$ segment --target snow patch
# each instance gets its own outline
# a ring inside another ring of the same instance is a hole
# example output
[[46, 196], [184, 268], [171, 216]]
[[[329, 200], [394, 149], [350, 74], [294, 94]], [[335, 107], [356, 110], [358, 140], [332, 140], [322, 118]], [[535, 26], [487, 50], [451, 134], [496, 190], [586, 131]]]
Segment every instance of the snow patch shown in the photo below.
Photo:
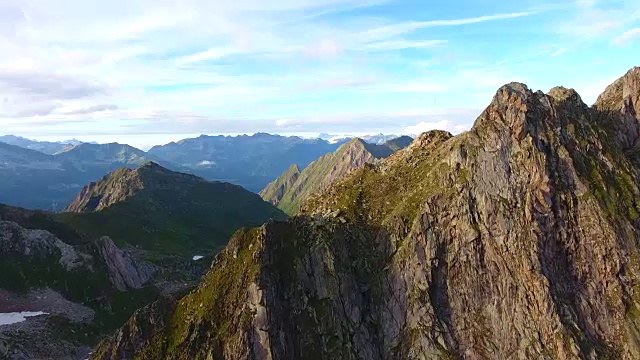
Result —
[[42, 315], [46, 315], [49, 313], [39, 312], [13, 312], [11, 313], [0, 313], [0, 326], [13, 324], [23, 322], [29, 317], [33, 317]]
[[193, 256], [192, 260], [195, 261], [197, 261], [205, 257], [203, 256], [195, 255], [197, 256]]

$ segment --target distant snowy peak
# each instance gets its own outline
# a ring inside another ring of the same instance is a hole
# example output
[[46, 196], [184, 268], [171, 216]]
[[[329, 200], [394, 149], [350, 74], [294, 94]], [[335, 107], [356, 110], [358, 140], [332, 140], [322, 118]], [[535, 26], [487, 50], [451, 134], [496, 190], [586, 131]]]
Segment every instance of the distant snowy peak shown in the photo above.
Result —
[[0, 136], [0, 142], [16, 146], [27, 149], [38, 151], [46, 154], [51, 155], [66, 151], [76, 146], [85, 143], [79, 140], [74, 139], [63, 141], [39, 141], [13, 135]]
[[[319, 135], [319, 138], [324, 139], [333, 144], [342, 143], [346, 142], [355, 137], [359, 138], [370, 144], [382, 145], [391, 140], [395, 139], [399, 137], [398, 135], [386, 135], [381, 133], [376, 135], [366, 135], [362, 136], [346, 135], [331, 135], [324, 133]], [[415, 136], [410, 135], [410, 137], [415, 138]]]

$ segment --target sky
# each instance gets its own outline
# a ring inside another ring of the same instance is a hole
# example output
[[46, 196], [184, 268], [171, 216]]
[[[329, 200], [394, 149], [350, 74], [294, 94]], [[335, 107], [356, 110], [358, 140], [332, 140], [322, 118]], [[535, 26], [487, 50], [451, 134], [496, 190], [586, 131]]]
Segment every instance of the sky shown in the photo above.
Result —
[[605, 87], [640, 62], [640, 0], [526, 0], [514, 1], [492, 0], [240, 0], [0, 0], [0, 132], [45, 140], [78, 139], [103, 142], [116, 141], [142, 147], [205, 134], [236, 134], [262, 132], [285, 134], [414, 134], [436, 128], [456, 133], [467, 130], [501, 85], [517, 80], [544, 92], [557, 85], [575, 88], [589, 105]]

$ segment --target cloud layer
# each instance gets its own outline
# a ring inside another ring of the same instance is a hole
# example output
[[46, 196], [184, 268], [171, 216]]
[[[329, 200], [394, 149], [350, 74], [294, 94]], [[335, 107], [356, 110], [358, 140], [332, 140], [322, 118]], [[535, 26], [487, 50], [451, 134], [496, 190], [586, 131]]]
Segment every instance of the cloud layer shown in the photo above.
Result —
[[59, 134], [63, 137], [101, 135], [281, 132], [357, 132], [365, 128], [371, 132], [412, 132], [438, 125], [455, 132], [468, 127], [499, 85], [512, 81], [527, 81], [541, 87], [556, 85], [557, 75], [549, 73], [541, 59], [553, 58], [560, 70], [569, 65], [573, 55], [583, 57], [592, 42], [601, 41], [616, 45], [616, 64], [606, 62], [611, 70], [595, 82], [607, 81], [628, 63], [619, 59], [638, 38], [639, 7], [634, 0], [622, 0], [613, 7], [602, 1], [578, 1], [568, 5], [540, 4], [532, 0], [492, 7], [478, 7], [472, 0], [453, 0], [459, 8], [469, 9], [463, 15], [444, 7], [401, 0], [287, 0], [273, 1], [237, 0], [232, 2], [217, 0], [115, 0], [95, 3], [78, 0], [0, 0], [0, 120], [4, 131], [34, 136]]

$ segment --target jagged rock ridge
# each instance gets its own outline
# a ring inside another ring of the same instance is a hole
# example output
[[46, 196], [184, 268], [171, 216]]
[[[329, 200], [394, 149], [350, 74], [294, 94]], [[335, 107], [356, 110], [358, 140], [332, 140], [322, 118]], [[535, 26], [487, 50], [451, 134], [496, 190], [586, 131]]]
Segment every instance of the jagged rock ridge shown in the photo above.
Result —
[[409, 137], [402, 137], [389, 141], [383, 145], [369, 144], [359, 138], [355, 138], [341, 146], [333, 153], [326, 154], [310, 164], [301, 173], [297, 167], [290, 168], [277, 179], [268, 185], [260, 194], [263, 199], [272, 203], [290, 215], [296, 214], [304, 200], [312, 194], [323, 190], [350, 173], [368, 163], [373, 163], [392, 154], [396, 151], [409, 145], [413, 139]]
[[236, 234], [224, 252], [218, 256], [199, 288], [176, 303], [158, 303], [142, 310], [95, 352], [94, 359], [301, 359], [635, 359], [640, 357], [639, 243], [640, 239], [639, 170], [631, 150], [634, 138], [622, 136], [621, 129], [633, 129], [640, 119], [635, 111], [639, 93], [627, 91], [640, 81], [638, 69], [633, 69], [600, 97], [614, 107], [603, 109], [601, 101], [590, 109], [572, 89], [554, 88], [546, 95], [516, 83], [502, 87], [470, 131], [454, 137], [444, 132], [425, 133], [411, 146], [377, 165], [367, 165], [307, 202], [298, 217]]

